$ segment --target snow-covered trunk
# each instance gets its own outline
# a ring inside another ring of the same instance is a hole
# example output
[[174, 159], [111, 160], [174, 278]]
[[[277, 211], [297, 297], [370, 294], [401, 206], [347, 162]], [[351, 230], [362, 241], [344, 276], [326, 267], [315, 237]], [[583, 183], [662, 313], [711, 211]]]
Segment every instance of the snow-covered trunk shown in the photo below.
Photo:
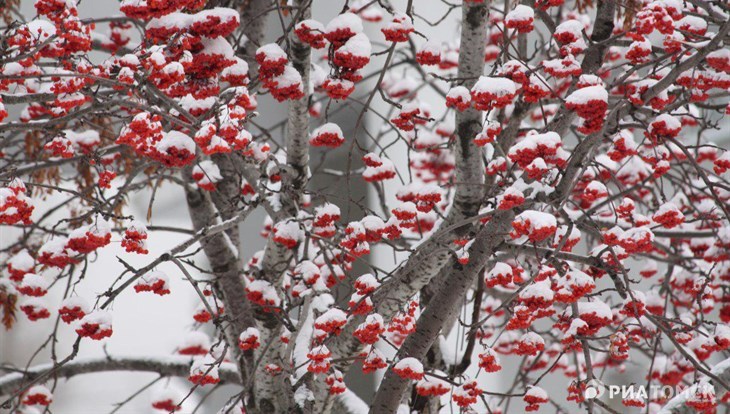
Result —
[[[455, 175], [456, 189], [449, 221], [456, 222], [465, 217], [476, 215], [481, 206], [484, 193], [484, 166], [481, 148], [474, 143], [474, 138], [482, 129], [482, 112], [471, 107], [462, 112], [457, 111], [455, 120], [457, 140], [454, 146], [454, 154], [456, 162]], [[488, 7], [491, 2], [482, 3], [465, 3], [462, 8], [462, 21], [457, 78], [464, 79], [463, 87], [471, 89], [483, 73], [485, 64], [484, 59], [485, 51]]]
[[[237, 214], [238, 206], [237, 200], [241, 190], [240, 179], [240, 166], [236, 165], [235, 157], [229, 154], [214, 154], [211, 158], [219, 168], [222, 178], [216, 185], [217, 190], [209, 193], [215, 206], [219, 212], [223, 220], [228, 220]], [[232, 243], [238, 250], [239, 242], [239, 227], [234, 227], [226, 232]]]
[[[305, 90], [304, 96], [298, 100], [294, 100], [289, 103], [289, 114], [286, 133], [287, 163], [290, 170], [289, 177], [294, 199], [300, 201], [309, 176], [309, 147], [308, 143], [309, 123], [308, 107], [310, 96], [310, 84], [311, 48], [306, 44], [301, 42], [298, 36], [292, 32], [289, 37], [290, 52], [291, 62], [295, 69], [300, 73]], [[295, 7], [304, 7], [299, 10], [298, 21], [306, 20], [311, 17], [311, 5], [305, 1], [295, 0]]]
[[[438, 337], [445, 322], [451, 319], [461, 306], [463, 297], [471, 287], [474, 281], [496, 249], [503, 241], [504, 235], [509, 229], [510, 222], [514, 216], [511, 211], [505, 211], [496, 214], [488, 224], [480, 230], [470, 251], [470, 261], [463, 267], [455, 263], [450, 273], [448, 281], [437, 293], [418, 319], [415, 332], [408, 337], [401, 347], [395, 360], [411, 357], [419, 360], [423, 360], [427, 352]], [[407, 390], [409, 380], [401, 377], [394, 372], [391, 365], [386, 373], [376, 395], [370, 413], [386, 413], [395, 412], [403, 395]]]
[[[442, 229], [451, 228], [453, 224], [476, 215], [481, 207], [484, 195], [484, 167], [482, 149], [474, 143], [474, 138], [482, 129], [482, 112], [473, 108], [469, 108], [462, 112], [457, 112], [455, 121], [457, 137], [454, 147], [455, 161], [455, 193], [453, 202], [446, 219], [436, 233], [441, 235], [439, 239], [431, 239], [418, 248], [418, 252], [410, 257], [406, 265], [389, 280], [374, 299], [379, 312], [383, 315], [397, 312], [399, 305], [429, 283], [447, 263], [451, 255], [447, 246], [453, 234], [465, 233], [469, 226], [449, 230], [446, 234], [440, 234]], [[458, 78], [465, 79], [463, 86], [471, 88], [484, 71], [484, 52], [486, 39], [487, 17], [489, 3], [466, 3], [462, 8], [462, 23], [460, 43]]]
[[[474, 138], [482, 129], [482, 112], [470, 107], [464, 111], [456, 113], [455, 121], [457, 137], [454, 147], [455, 161], [455, 193], [453, 202], [446, 219], [436, 233], [478, 213], [484, 196], [484, 167], [482, 149], [474, 143]], [[447, 247], [453, 233], [464, 233], [467, 226], [449, 231], [438, 239], [431, 239], [418, 248], [418, 252], [410, 257], [406, 265], [389, 280], [384, 287], [374, 299], [379, 312], [384, 316], [398, 311], [398, 306], [429, 283], [447, 263], [451, 255]], [[463, 86], [470, 89], [484, 72], [484, 52], [486, 41], [487, 16], [489, 3], [466, 3], [462, 8], [462, 24], [460, 42], [459, 65], [457, 78], [465, 80]]]
[[243, 23], [243, 32], [248, 40], [245, 46], [246, 57], [250, 59], [248, 63], [253, 71], [257, 68], [254, 58], [256, 49], [262, 45], [266, 20], [268, 14], [268, 10], [272, 5], [271, 1], [263, 0], [233, 0], [234, 4], [230, 6], [240, 10], [240, 19]]
[[[256, 361], [253, 391], [256, 412], [262, 413], [277, 412], [286, 412], [291, 405], [292, 399], [291, 388], [286, 375], [272, 375], [266, 371], [266, 366], [273, 365], [286, 368], [288, 358], [284, 354], [285, 345], [280, 339], [282, 325], [278, 315], [267, 309], [256, 307], [254, 311], [255, 324], [261, 334], [260, 338], [261, 346], [255, 351], [254, 360]], [[281, 278], [292, 256], [292, 252], [276, 243], [269, 237], [262, 265], [262, 271], [259, 278], [270, 282], [276, 289], [276, 293], [280, 298], [284, 295], [281, 289]]]
[[[372, 297], [375, 311], [388, 321], [398, 312], [404, 303], [423, 288], [445, 267], [451, 256], [448, 243], [460, 229], [451, 226], [478, 213], [484, 193], [484, 167], [481, 148], [474, 144], [473, 139], [481, 129], [482, 113], [474, 109], [469, 109], [456, 116], [456, 128], [458, 139], [455, 145], [456, 170], [455, 179], [455, 199], [446, 219], [435, 233], [440, 235], [437, 239], [433, 237], [421, 245], [409, 258], [405, 265], [394, 274]], [[483, 72], [488, 3], [470, 3], [463, 6], [462, 13], [463, 19], [459, 60], [459, 78], [468, 78], [466, 86], [471, 87]], [[364, 321], [364, 316], [352, 316], [341, 334], [328, 344], [334, 360], [341, 360], [335, 365], [344, 372], [351, 366], [350, 358], [358, 352], [362, 345], [352, 336], [358, 325]], [[331, 407], [332, 399], [328, 397], [324, 401], [317, 398], [318, 410], [326, 413]], [[440, 230], [449, 228], [445, 233]]]
[[[226, 232], [221, 232], [203, 242], [202, 247], [210, 263], [211, 270], [215, 276], [215, 287], [223, 301], [228, 321], [224, 326], [227, 341], [236, 359], [242, 378], [246, 379], [248, 375], [247, 363], [242, 356], [237, 346], [238, 334], [253, 324], [249, 304], [246, 299], [242, 277], [241, 263], [238, 257], [236, 247], [232, 244]], [[219, 221], [218, 214], [212, 202], [205, 192], [189, 185], [186, 188], [186, 199], [192, 223], [195, 229], [203, 229], [215, 224]]]
[[282, 327], [277, 315], [271, 313], [256, 311], [255, 315], [257, 329], [259, 329], [261, 346], [255, 351], [255, 358], [256, 364], [255, 368], [253, 394], [255, 399], [255, 412], [260, 413], [288, 412], [291, 407], [293, 398], [292, 389], [287, 375], [283, 374], [274, 375], [265, 371], [266, 367], [272, 364], [280, 367], [285, 365], [284, 361], [288, 361], [288, 357], [284, 354], [285, 346], [280, 339]]
[[[308, 104], [310, 95], [309, 82], [311, 51], [309, 46], [301, 42], [297, 35], [292, 31], [289, 36], [290, 56], [292, 65], [300, 74], [305, 90], [304, 97], [289, 102], [289, 112], [286, 134], [287, 163], [286, 172], [282, 178], [283, 186], [286, 196], [282, 198], [282, 208], [289, 217], [295, 218], [301, 205], [309, 176], [309, 146], [308, 142], [309, 126]], [[256, 409], [261, 413], [276, 412], [288, 412], [294, 405], [294, 395], [287, 375], [270, 375], [265, 368], [271, 364], [288, 368], [289, 356], [285, 354], [286, 346], [279, 338], [282, 332], [281, 320], [277, 315], [258, 309], [255, 313], [256, 325], [261, 333], [262, 347], [257, 350], [255, 358], [257, 362], [254, 392]], [[267, 244], [262, 266], [262, 278], [270, 282], [277, 290], [277, 294], [282, 297], [281, 279], [288, 268], [293, 252], [277, 243], [270, 237]], [[296, 16], [298, 22], [311, 18], [311, 2], [295, 1], [298, 12]]]
[[[205, 242], [203, 247], [216, 279], [216, 288], [224, 303], [228, 323], [225, 329], [226, 337], [229, 347], [236, 359], [244, 384], [248, 377], [252, 361], [245, 361], [237, 346], [238, 335], [254, 323], [245, 293], [242, 275], [242, 264], [238, 256], [238, 226], [224, 233], [214, 236]], [[231, 201], [240, 198], [240, 183], [238, 178], [246, 167], [242, 158], [234, 155], [216, 154], [213, 159], [224, 178], [218, 185], [218, 190], [214, 194], [212, 200], [201, 190], [186, 185], [186, 198], [194, 230], [198, 231], [211, 225], [221, 218], [231, 218], [237, 214], [237, 205]], [[267, 2], [262, 0], [239, 1], [235, 6], [241, 11], [241, 20], [248, 22], [243, 31], [248, 40], [246, 47], [246, 55], [253, 56], [256, 45], [262, 41], [264, 25], [263, 12], [267, 6]]]
[[[477, 214], [481, 206], [485, 191], [485, 180], [482, 148], [474, 143], [474, 138], [482, 129], [483, 113], [472, 106], [464, 111], [457, 111], [455, 117], [457, 140], [454, 146], [454, 152], [456, 161], [455, 178], [457, 184], [453, 202], [448, 219], [449, 224]], [[485, 64], [484, 60], [489, 2], [468, 7], [464, 5], [462, 9], [462, 21], [458, 72], [457, 77], [465, 80], [462, 86], [471, 89], [483, 73]], [[445, 265], [422, 291], [422, 305], [427, 306], [433, 297], [447, 280], [452, 270]], [[434, 369], [443, 369], [443, 360], [440, 348], [436, 345], [431, 348], [429, 358], [424, 361], [427, 368]], [[449, 332], [456, 320], [456, 312], [452, 317], [444, 321], [444, 332]], [[431, 398], [428, 405], [438, 407], [439, 398]], [[449, 256], [443, 258], [448, 260]]]
[[[448, 246], [453, 234], [459, 230], [451, 225], [478, 214], [484, 192], [484, 167], [481, 148], [474, 144], [473, 139], [481, 129], [481, 112], [474, 109], [469, 109], [456, 116], [456, 128], [458, 139], [455, 145], [456, 170], [455, 179], [455, 199], [446, 219], [435, 233], [439, 238], [433, 237], [421, 245], [409, 258], [405, 265], [398, 270], [373, 296], [374, 309], [387, 321], [400, 310], [401, 305], [430, 282], [448, 262], [451, 255]], [[462, 9], [463, 20], [459, 61], [459, 78], [467, 78], [465, 86], [471, 87], [482, 73], [484, 68], [484, 55], [488, 3], [466, 3]], [[339, 337], [329, 347], [335, 359], [351, 356], [359, 349], [360, 344], [351, 336], [355, 329], [365, 319], [361, 315], [350, 319]], [[339, 369], [346, 369], [350, 362], [342, 362]], [[448, 228], [446, 232], [441, 231]]]

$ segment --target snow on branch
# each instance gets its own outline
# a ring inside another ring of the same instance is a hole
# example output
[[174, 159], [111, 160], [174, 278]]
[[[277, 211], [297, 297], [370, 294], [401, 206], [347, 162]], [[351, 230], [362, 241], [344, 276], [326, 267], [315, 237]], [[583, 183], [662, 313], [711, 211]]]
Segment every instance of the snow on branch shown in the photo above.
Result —
[[[106, 372], [120, 371], [156, 373], [162, 376], [186, 377], [190, 375], [191, 358], [183, 356], [168, 356], [157, 358], [148, 358], [117, 356], [108, 356], [101, 358], [78, 358], [59, 366], [48, 364], [37, 365], [21, 371], [0, 376], [0, 395], [8, 395], [15, 392], [26, 384], [40, 376], [44, 376], [51, 372], [54, 377], [69, 378], [79, 375]], [[234, 364], [224, 363], [219, 368], [220, 380], [225, 383], [240, 384], [241, 380]]]

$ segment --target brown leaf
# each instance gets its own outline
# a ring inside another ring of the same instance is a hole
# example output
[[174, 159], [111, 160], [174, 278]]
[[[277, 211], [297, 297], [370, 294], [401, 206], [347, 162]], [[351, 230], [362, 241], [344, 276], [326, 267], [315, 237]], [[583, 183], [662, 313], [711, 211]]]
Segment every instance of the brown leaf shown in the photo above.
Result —
[[631, 28], [639, 5], [637, 0], [627, 0], [625, 7], [617, 7], [618, 17], [621, 18], [623, 13], [623, 30], [628, 32]]
[[5, 289], [0, 289], [0, 308], [2, 308], [2, 316], [1, 321], [4, 326], [7, 330], [11, 329], [13, 325], [16, 318], [16, 311], [17, 295], [13, 294], [8, 294]]
[[583, 12], [587, 9], [592, 7], [593, 5], [593, 0], [576, 0], [576, 6], [579, 12]]

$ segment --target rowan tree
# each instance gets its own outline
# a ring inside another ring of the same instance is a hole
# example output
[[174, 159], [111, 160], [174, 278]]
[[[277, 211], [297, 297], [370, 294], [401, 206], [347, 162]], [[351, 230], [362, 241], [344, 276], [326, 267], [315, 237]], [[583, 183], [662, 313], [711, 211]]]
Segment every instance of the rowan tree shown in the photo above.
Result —
[[[113, 18], [81, 19], [84, 1], [35, 0], [35, 14], [23, 16], [12, 0], [2, 10], [0, 104], [0, 222], [3, 226], [0, 296], [4, 327], [16, 336], [15, 319], [56, 320], [38, 352], [53, 348], [60, 330], [78, 334], [69, 354], [52, 353], [50, 365], [33, 360], [0, 367], [0, 394], [5, 407], [24, 414], [52, 410], [55, 383], [69, 377], [107, 370], [144, 371], [188, 379], [190, 391], [225, 383], [236, 385], [221, 412], [365, 412], [369, 407], [347, 386], [354, 371], [377, 378], [370, 412], [589, 412], [618, 412], [602, 399], [586, 399], [585, 388], [632, 364], [645, 367], [637, 383], [688, 387], [681, 395], [623, 399], [622, 412], [638, 408], [647, 413], [714, 412], [727, 404], [730, 387], [730, 214], [730, 153], [712, 141], [730, 113], [730, 7], [725, 1], [663, 0], [411, 1], [322, 1], [339, 11], [333, 19], [313, 20], [314, 0], [122, 0]], [[171, 357], [78, 359], [79, 348], [99, 346], [114, 333], [114, 302], [121, 294], [158, 295], [160, 301], [175, 300], [170, 279], [183, 279], [199, 298], [199, 307], [187, 315], [191, 328]], [[173, 228], [155, 225], [155, 215], [134, 216], [127, 205], [131, 196], [147, 194], [150, 211], [159, 187], [181, 189], [190, 219]], [[106, 291], [84, 298], [74, 288], [90, 275], [87, 267], [118, 244], [123, 249]], [[245, 258], [239, 228], [254, 210], [264, 210], [269, 218], [260, 225], [266, 248]], [[150, 254], [147, 240], [155, 231], [186, 233], [186, 242], [164, 247], [165, 254]], [[267, 127], [257, 122], [259, 100], [286, 107], [286, 117]], [[185, 398], [164, 392], [152, 398], [152, 409], [176, 412]], [[546, 393], [547, 381], [567, 387], [568, 397]], [[367, 200], [352, 196], [354, 188], [369, 193]], [[456, 33], [440, 28], [455, 20]], [[173, 263], [175, 274], [157, 268]], [[339, 185], [316, 185], [324, 178]]]

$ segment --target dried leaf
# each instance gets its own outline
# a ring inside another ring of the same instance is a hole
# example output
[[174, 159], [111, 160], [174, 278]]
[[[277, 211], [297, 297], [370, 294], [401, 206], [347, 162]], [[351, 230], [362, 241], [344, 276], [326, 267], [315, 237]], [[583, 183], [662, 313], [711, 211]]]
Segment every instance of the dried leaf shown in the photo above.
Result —
[[11, 329], [13, 325], [16, 318], [16, 311], [17, 295], [13, 294], [8, 294], [5, 289], [0, 289], [0, 308], [2, 308], [2, 316], [1, 320], [6, 330]]
[[593, 0], [576, 0], [576, 6], [579, 12], [583, 13], [584, 12], [588, 9], [592, 7], [593, 7]]
[[627, 0], [625, 6], [626, 7], [618, 7], [618, 17], [621, 18], [623, 13], [623, 30], [628, 32], [631, 28], [636, 15], [637, 10], [639, 6], [637, 0]]

